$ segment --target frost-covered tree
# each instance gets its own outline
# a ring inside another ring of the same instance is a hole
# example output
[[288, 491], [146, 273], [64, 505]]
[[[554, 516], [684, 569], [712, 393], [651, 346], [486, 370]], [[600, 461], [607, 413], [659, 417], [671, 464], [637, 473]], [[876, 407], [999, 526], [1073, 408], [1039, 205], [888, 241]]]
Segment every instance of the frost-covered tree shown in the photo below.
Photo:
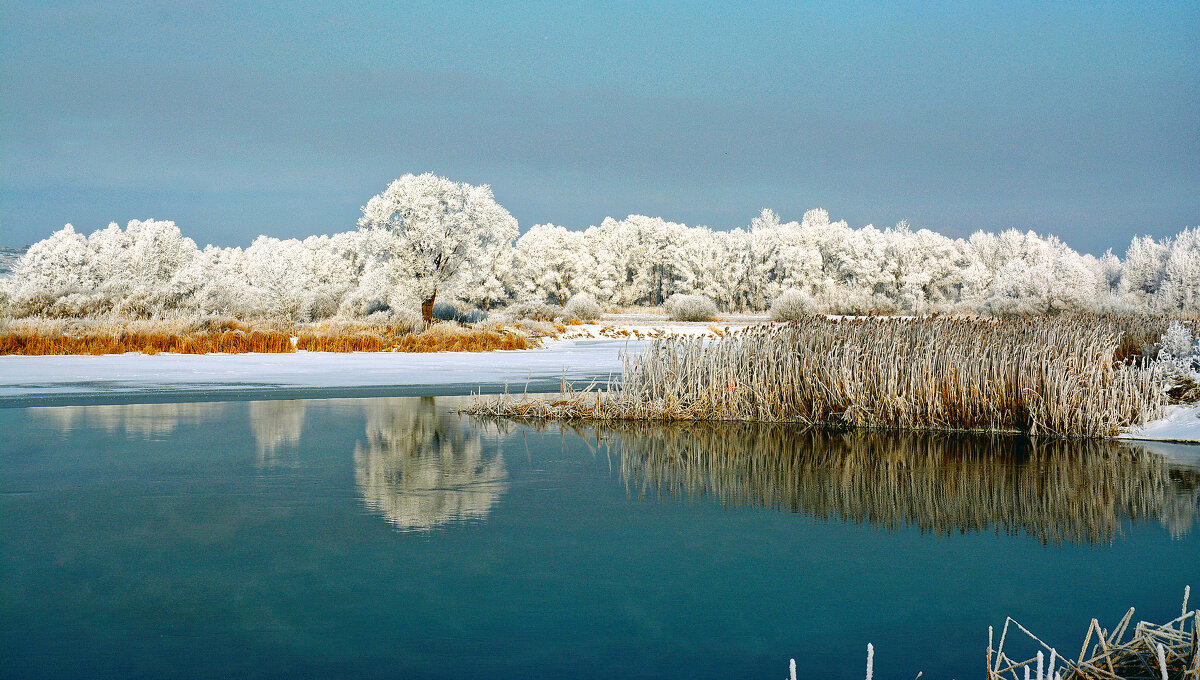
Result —
[[134, 220], [127, 224], [125, 236], [129, 243], [126, 258], [129, 274], [133, 280], [149, 285], [153, 285], [168, 282], [179, 271], [192, 261], [198, 252], [197, 246], [192, 239], [184, 237], [174, 222], [151, 220], [142, 221]]
[[13, 271], [12, 296], [17, 299], [30, 298], [38, 295], [57, 296], [66, 293], [95, 288], [104, 280], [103, 273], [96, 271], [94, 254], [89, 246], [87, 238], [77, 233], [70, 223], [47, 238], [32, 245], [16, 264]]
[[194, 242], [183, 236], [173, 222], [149, 220], [143, 221], [133, 220], [123, 230], [114, 223], [86, 238], [69, 225], [36, 244], [19, 260], [14, 270], [12, 295], [18, 312], [64, 316], [85, 316], [125, 308], [144, 314], [146, 310], [177, 306], [181, 293], [171, 285], [174, 277], [192, 263], [199, 253]]
[[520, 294], [524, 297], [548, 301], [553, 304], [562, 305], [574, 295], [581, 292], [595, 294], [595, 288], [588, 279], [596, 267], [595, 258], [588, 249], [584, 233], [549, 224], [534, 225], [517, 240], [515, 248], [515, 265], [521, 271]]
[[1158, 293], [1157, 306], [1161, 309], [1181, 311], [1186, 314], [1200, 314], [1200, 228], [1188, 228], [1170, 240], [1169, 251], [1163, 269], [1162, 283]]
[[814, 234], [829, 227], [828, 212], [822, 211], [807, 211], [802, 222], [782, 223], [778, 215], [769, 209], [763, 209], [758, 217], [752, 220], [747, 238], [742, 242], [747, 251], [741, 259], [744, 276], [740, 285], [743, 304], [753, 309], [762, 310], [786, 289], [808, 289], [821, 279], [822, 258]]
[[498, 244], [478, 266], [480, 284], [457, 291], [457, 297], [467, 304], [486, 310], [502, 305], [517, 296], [517, 268], [514, 249], [507, 244]]
[[631, 215], [622, 220], [607, 219], [598, 227], [588, 231], [586, 240], [596, 259], [595, 278], [601, 291], [611, 290], [611, 300], [618, 305], [660, 305], [676, 291], [675, 287], [682, 278], [681, 247], [689, 230], [685, 225], [639, 215]]
[[1122, 293], [1128, 296], [1133, 304], [1148, 304], [1151, 297], [1157, 294], [1165, 275], [1166, 262], [1169, 252], [1169, 240], [1161, 244], [1148, 236], [1134, 237], [1125, 253], [1119, 286]]
[[430, 318], [435, 298], [487, 309], [525, 300], [561, 304], [582, 293], [607, 306], [659, 305], [677, 295], [706, 297], [721, 309], [762, 311], [789, 289], [814, 311], [841, 313], [922, 313], [1049, 314], [1074, 311], [1200, 314], [1200, 227], [1167, 238], [1135, 237], [1121, 259], [1109, 251], [1099, 258], [1079, 254], [1056, 237], [1013, 230], [954, 239], [901, 223], [892, 228], [852, 227], [819, 209], [807, 211], [798, 223], [765, 209], [746, 226], [725, 231], [687, 225], [635, 214], [579, 231], [553, 225], [536, 225], [518, 240], [515, 220], [495, 202], [490, 190], [427, 174], [403, 176], [366, 205], [357, 230], [300, 240], [259, 237], [247, 248], [198, 247], [171, 222], [150, 220], [111, 225], [85, 236], [68, 225], [30, 248], [0, 283], [0, 306], [5, 314], [70, 317], [112, 314], [152, 317], [180, 313], [281, 317], [302, 322], [335, 315], [362, 316], [419, 308]]
[[433, 305], [439, 293], [447, 288], [460, 288], [481, 282], [479, 263], [487, 260], [495, 248], [507, 246], [517, 235], [517, 222], [504, 208], [497, 204], [489, 187], [458, 183], [431, 173], [418, 175], [407, 174], [391, 183], [381, 194], [374, 197], [364, 206], [357, 226], [368, 232], [368, 249], [371, 255], [393, 271], [394, 278], [405, 281], [409, 293], [420, 306], [425, 322], [431, 321]]
[[1088, 311], [1099, 295], [1101, 287], [1100, 274], [1093, 258], [1072, 252], [1061, 254], [1048, 262], [1043, 261], [1031, 263], [1024, 259], [1012, 259], [997, 275], [985, 306], [986, 311], [997, 314], [1055, 314], [1068, 311]]

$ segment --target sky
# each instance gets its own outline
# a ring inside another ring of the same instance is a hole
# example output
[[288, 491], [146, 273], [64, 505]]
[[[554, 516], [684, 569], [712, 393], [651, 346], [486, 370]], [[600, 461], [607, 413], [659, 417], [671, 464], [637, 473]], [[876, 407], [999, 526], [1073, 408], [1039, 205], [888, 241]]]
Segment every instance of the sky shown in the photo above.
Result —
[[1082, 252], [1123, 251], [1134, 234], [1165, 236], [1200, 223], [1200, 3], [740, 3], [646, 2], [426, 3], [0, 2], [0, 245], [24, 245], [70, 222], [83, 232], [134, 219], [171, 219], [200, 244], [247, 245], [258, 233], [291, 238], [353, 229], [363, 204], [401, 174], [429, 171], [472, 184], [487, 183], [524, 229], [545, 221], [578, 229], [631, 213], [722, 229], [744, 226], [765, 206], [789, 221], [818, 206], [853, 225], [891, 226], [901, 220], [955, 237], [1012, 227], [1056, 234]]

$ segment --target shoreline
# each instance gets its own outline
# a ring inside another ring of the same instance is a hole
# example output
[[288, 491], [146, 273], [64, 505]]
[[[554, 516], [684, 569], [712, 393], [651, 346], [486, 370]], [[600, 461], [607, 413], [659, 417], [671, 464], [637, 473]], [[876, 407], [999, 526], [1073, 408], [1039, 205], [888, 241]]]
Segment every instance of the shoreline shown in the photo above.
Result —
[[[47, 406], [295, 399], [356, 398], [391, 396], [460, 396], [559, 392], [564, 383], [572, 390], [606, 386], [623, 371], [625, 354], [644, 351], [656, 337], [666, 334], [717, 338], [727, 330], [763, 323], [759, 317], [730, 317], [709, 322], [671, 322], [646, 314], [609, 315], [598, 323], [568, 325], [557, 337], [544, 337], [539, 348], [474, 352], [327, 352], [305, 351], [270, 353], [147, 354], [135, 353], [96, 355], [0, 355], [0, 408]], [[1200, 445], [1200, 404], [1168, 406], [1165, 416], [1122, 432], [1111, 439]]]

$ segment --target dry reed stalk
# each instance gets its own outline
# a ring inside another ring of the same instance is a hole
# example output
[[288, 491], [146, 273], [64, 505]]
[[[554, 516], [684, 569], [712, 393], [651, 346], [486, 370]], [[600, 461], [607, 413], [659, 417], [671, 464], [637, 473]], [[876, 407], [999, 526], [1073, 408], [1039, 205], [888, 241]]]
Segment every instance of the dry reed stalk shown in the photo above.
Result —
[[340, 352], [383, 351], [390, 346], [389, 340], [379, 335], [367, 332], [356, 332], [348, 335], [319, 335], [311, 333], [301, 333], [297, 339], [297, 349], [314, 352]]
[[943, 317], [912, 319], [886, 318], [830, 319], [820, 317], [782, 325], [754, 326], [717, 339], [681, 336], [658, 337], [643, 354], [626, 356], [623, 376], [602, 395], [567, 394], [552, 401], [516, 403], [506, 399], [477, 403], [473, 412], [501, 416], [603, 420], [738, 420], [904, 429], [1012, 431], [1079, 437], [1107, 437], [1159, 415], [1165, 402], [1163, 376], [1143, 359], [1129, 366], [1116, 360], [1128, 322], [1100, 317], [1004, 319], [1000, 320]]
[[453, 351], [480, 352], [498, 350], [510, 350], [527, 349], [536, 345], [534, 340], [524, 333], [486, 328], [468, 328], [446, 324], [438, 324], [422, 333], [401, 338], [394, 347], [396, 351], [415, 352], [430, 352]]
[[409, 333], [404, 329], [345, 321], [311, 326], [300, 332], [297, 342], [298, 350], [345, 352], [356, 351], [440, 352], [447, 351], [462, 351], [477, 352], [525, 349], [538, 346], [539, 341], [519, 328], [507, 328], [495, 323], [483, 323], [467, 326], [454, 323], [437, 323], [418, 333]]
[[282, 353], [295, 351], [289, 334], [275, 331], [226, 331], [221, 333], [171, 334], [134, 333], [41, 336], [37, 335], [10, 333], [0, 334], [0, 355], [96, 355], [138, 352], [146, 354], [169, 353], [189, 354], [262, 352], [267, 353]]
[[[988, 655], [988, 680], [1018, 680], [1035, 677], [1039, 680], [1195, 680], [1200, 677], [1200, 610], [1188, 610], [1190, 587], [1185, 590], [1181, 615], [1166, 624], [1158, 624], [1142, 621], [1137, 623], [1128, 641], [1123, 641], [1134, 612], [1131, 607], [1110, 634], [1103, 630], [1096, 619], [1091, 620], [1078, 659], [1064, 658], [1052, 647], [1011, 618], [1007, 619], [998, 645], [994, 651], [989, 638]], [[1035, 656], [1024, 660], [1014, 660], [1004, 648], [1013, 641], [1007, 636], [1010, 625], [1024, 634], [1023, 640], [1032, 643], [1037, 652]], [[1049, 668], [1042, 666], [1048, 652], [1051, 660]]]
[[79, 319], [73, 320], [39, 319], [0, 320], [0, 354], [32, 355], [113, 354], [130, 352], [202, 354], [207, 353], [290, 353], [298, 350], [332, 352], [392, 351], [415, 352], [515, 350], [539, 346], [539, 340], [522, 331], [487, 323], [469, 327], [451, 323], [438, 323], [416, 334], [404, 326], [343, 320], [297, 325], [273, 319], [246, 321], [216, 318], [199, 320], [187, 319], [141, 320], [113, 319]]

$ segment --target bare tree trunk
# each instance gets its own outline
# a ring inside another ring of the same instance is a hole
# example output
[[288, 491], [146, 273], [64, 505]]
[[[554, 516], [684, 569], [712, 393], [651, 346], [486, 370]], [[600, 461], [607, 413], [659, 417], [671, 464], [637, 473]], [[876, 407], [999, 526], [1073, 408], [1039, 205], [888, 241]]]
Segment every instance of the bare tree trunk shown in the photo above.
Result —
[[426, 324], [432, 323], [432, 312], [436, 295], [435, 293], [421, 304], [421, 313]]

